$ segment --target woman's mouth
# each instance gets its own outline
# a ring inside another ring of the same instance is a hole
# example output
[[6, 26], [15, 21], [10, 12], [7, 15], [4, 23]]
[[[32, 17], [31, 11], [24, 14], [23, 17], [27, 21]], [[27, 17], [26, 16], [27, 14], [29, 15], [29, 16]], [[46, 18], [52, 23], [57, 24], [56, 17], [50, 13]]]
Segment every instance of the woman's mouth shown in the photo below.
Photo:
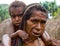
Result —
[[33, 36], [40, 36], [40, 33], [35, 32], [31, 32]]

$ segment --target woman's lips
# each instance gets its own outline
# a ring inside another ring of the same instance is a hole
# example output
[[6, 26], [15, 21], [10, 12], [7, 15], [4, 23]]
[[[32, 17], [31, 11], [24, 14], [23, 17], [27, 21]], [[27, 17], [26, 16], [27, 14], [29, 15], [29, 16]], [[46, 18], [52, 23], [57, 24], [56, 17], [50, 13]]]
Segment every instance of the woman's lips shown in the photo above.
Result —
[[40, 33], [35, 32], [31, 32], [32, 34], [32, 35], [36, 36], [40, 36]]
[[40, 36], [40, 31], [35, 30], [37, 29], [32, 29], [32, 33], [31, 31], [32, 35], [36, 36]]

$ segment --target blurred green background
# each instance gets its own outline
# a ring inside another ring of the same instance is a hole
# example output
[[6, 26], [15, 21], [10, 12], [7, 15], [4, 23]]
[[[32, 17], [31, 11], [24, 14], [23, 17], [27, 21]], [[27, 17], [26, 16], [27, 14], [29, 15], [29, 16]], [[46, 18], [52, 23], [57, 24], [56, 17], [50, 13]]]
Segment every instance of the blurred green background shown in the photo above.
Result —
[[[58, 5], [56, 4], [56, 0], [55, 0], [52, 2], [46, 1], [42, 3], [41, 1], [40, 4], [42, 5], [49, 11], [48, 16], [52, 18], [58, 16], [58, 15], [60, 12], [60, 5]], [[0, 4], [0, 23], [4, 20], [10, 17], [9, 14], [8, 10], [9, 6], [8, 4]]]

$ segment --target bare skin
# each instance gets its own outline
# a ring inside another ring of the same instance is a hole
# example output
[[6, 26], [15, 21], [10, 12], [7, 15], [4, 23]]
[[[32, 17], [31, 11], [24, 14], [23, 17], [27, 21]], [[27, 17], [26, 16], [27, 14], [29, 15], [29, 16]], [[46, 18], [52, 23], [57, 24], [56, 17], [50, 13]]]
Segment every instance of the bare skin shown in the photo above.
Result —
[[[34, 45], [38, 46], [38, 43], [39, 43], [37, 37], [42, 34], [41, 33], [43, 33], [44, 32], [45, 24], [44, 25], [42, 25], [42, 29], [41, 32], [39, 31], [36, 32], [36, 33], [39, 32], [39, 34], [38, 35], [33, 35], [33, 34], [31, 35], [29, 32], [31, 31], [31, 29], [29, 25], [31, 24], [31, 27], [33, 27], [34, 26], [34, 29], [36, 28], [36, 29], [39, 29], [40, 30], [39, 28], [40, 28], [40, 26], [37, 26], [40, 21], [40, 19], [38, 18], [38, 20], [37, 19], [38, 23], [35, 24], [35, 22], [34, 22], [36, 18], [34, 16], [33, 19], [28, 20], [27, 23], [29, 27], [28, 28], [29, 28], [28, 34], [26, 35], [26, 37], [24, 37], [26, 33], [25, 32], [23, 33], [23, 31], [21, 31], [21, 30], [17, 31], [14, 33], [10, 35], [11, 38], [19, 36], [23, 39], [24, 43], [23, 46], [33, 46]], [[40, 14], [39, 11], [36, 14], [35, 13], [33, 13], [33, 16], [35, 14], [35, 15], [38, 15], [38, 16], [36, 16], [36, 17], [39, 17], [39, 15]], [[41, 46], [45, 46], [43, 41], [42, 41], [42, 39], [40, 41], [41, 42]], [[27, 37], [28, 38], [28, 34], [31, 36], [30, 36], [28, 41], [25, 41]], [[43, 20], [46, 21], [46, 19], [45, 19], [46, 17], [43, 17]], [[33, 29], [32, 31], [34, 31], [35, 32]], [[21, 34], [23, 34], [23, 36]], [[28, 29], [26, 30], [27, 31]], [[34, 20], [32, 21], [32, 20]], [[34, 25], [36, 25], [34, 26]], [[33, 35], [33, 37], [32, 36]], [[35, 37], [33, 38], [33, 37]], [[42, 18], [41, 18], [42, 19]], [[39, 25], [40, 25], [40, 24]], [[36, 27], [35, 27], [36, 26]], [[25, 34], [24, 33], [25, 33]], [[24, 37], [24, 38], [23, 38]], [[27, 44], [28, 43], [28, 44]]]
[[[23, 46], [32, 46], [35, 45], [35, 46], [38, 46], [41, 45], [41, 46], [45, 46], [44, 41], [42, 41], [42, 38], [41, 41], [38, 40], [38, 37], [40, 39], [39, 36], [43, 34], [45, 28], [46, 17], [44, 12], [41, 12], [41, 11], [35, 11], [32, 14], [31, 18], [29, 20], [27, 20], [27, 24], [25, 28], [26, 30], [25, 30], [29, 34], [29, 40], [28, 43], [24, 43], [24, 45]], [[39, 42], [41, 42], [41, 44]], [[39, 42], [38, 41], [39, 41]], [[39, 45], [38, 44], [39, 44]]]

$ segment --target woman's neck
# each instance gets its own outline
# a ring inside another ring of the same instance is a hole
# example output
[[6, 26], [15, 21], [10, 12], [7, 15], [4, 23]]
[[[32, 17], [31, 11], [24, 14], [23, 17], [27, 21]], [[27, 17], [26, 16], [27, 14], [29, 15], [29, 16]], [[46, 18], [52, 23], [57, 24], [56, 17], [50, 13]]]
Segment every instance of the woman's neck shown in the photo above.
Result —
[[37, 37], [29, 36], [29, 38], [25, 40], [25, 43], [28, 44], [28, 43], [33, 42], [37, 39], [39, 39]]

